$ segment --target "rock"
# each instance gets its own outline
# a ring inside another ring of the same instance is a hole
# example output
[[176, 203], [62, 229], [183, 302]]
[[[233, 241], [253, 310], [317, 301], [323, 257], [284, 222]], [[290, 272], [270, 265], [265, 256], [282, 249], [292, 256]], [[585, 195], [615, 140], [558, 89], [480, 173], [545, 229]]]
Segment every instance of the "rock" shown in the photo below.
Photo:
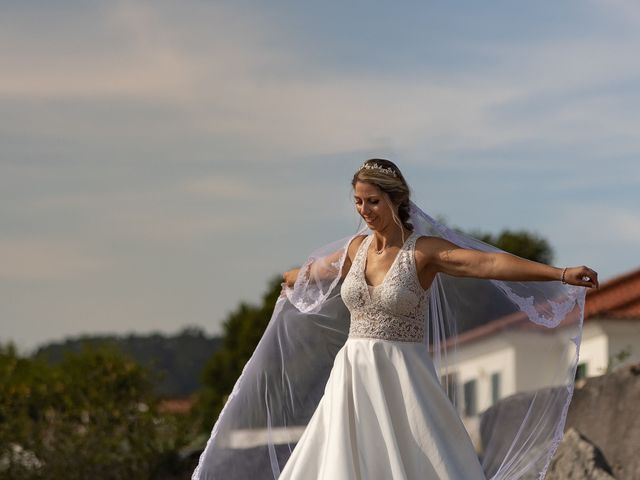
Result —
[[[594, 465], [608, 465], [611, 469], [600, 468], [601, 472], [620, 480], [640, 480], [640, 457], [638, 451], [640, 441], [640, 364], [620, 368], [610, 373], [597, 377], [587, 378], [576, 383], [573, 398], [570, 405], [565, 426], [565, 436], [572, 430], [578, 431], [583, 442], [590, 443], [594, 449], [601, 457], [593, 456]], [[508, 430], [503, 426], [512, 424], [511, 419], [517, 416], [521, 418], [531, 400], [532, 395], [536, 394], [542, 406], [548, 396], [562, 394], [561, 390], [551, 388], [528, 393], [520, 393], [501, 400], [482, 414], [480, 422], [480, 435], [485, 446], [490, 440], [492, 435], [505, 435], [512, 436], [516, 433]], [[552, 461], [552, 466], [559, 456], [566, 458], [574, 457], [587, 461], [589, 454], [584, 444], [577, 441], [572, 433], [568, 439], [564, 449], [558, 450]], [[564, 474], [546, 478], [564, 479], [601, 477], [578, 477], [568, 476]], [[570, 445], [579, 446], [577, 451], [570, 455], [566, 449]], [[499, 459], [504, 452], [492, 452], [498, 454]]]
[[572, 428], [577, 430], [599, 448], [613, 470], [613, 476], [621, 480], [640, 480], [640, 457], [637, 452], [640, 445], [640, 376], [640, 364], [620, 368], [608, 374], [597, 377], [587, 378], [585, 384], [580, 388], [576, 388], [569, 410], [565, 430]]
[[[557, 419], [562, 413], [562, 409], [566, 402], [568, 393], [566, 387], [554, 387], [531, 392], [521, 392], [501, 400], [482, 413], [480, 419], [480, 454], [486, 474], [489, 478], [496, 474], [498, 470], [502, 469], [502, 475], [510, 475], [520, 471], [523, 464], [529, 464], [527, 469], [532, 470], [531, 474], [521, 478], [528, 480], [537, 478], [536, 472], [542, 469], [545, 465], [551, 443], [547, 441], [541, 442], [534, 451], [529, 443], [527, 445], [527, 435], [520, 435], [519, 429], [523, 418], [544, 418], [551, 413]], [[519, 438], [519, 442], [514, 446], [515, 450], [525, 449], [529, 450], [529, 458], [519, 465], [509, 463], [508, 472], [505, 471], [502, 461], [506, 456], [512, 454], [510, 440]], [[499, 448], [492, 444], [497, 439]], [[531, 464], [532, 459], [537, 459], [535, 465]], [[532, 403], [534, 395], [536, 400]], [[531, 424], [526, 427], [531, 429]]]
[[576, 429], [571, 428], [565, 432], [562, 442], [558, 448], [545, 477], [545, 480], [615, 480], [611, 473], [611, 469], [599, 449], [590, 442], [587, 438], [580, 434]]

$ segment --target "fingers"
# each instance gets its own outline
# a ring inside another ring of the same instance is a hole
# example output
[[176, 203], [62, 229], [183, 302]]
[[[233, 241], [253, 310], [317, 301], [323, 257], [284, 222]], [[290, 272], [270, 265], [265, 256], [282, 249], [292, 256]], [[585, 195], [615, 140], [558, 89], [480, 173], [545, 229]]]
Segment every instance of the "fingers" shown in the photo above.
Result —
[[597, 277], [597, 272], [591, 268], [585, 267], [588, 273], [589, 278], [590, 276], [590, 281], [593, 287], [597, 288], [599, 287], [599, 283]]
[[573, 285], [586, 287], [593, 288], [599, 288], [599, 282], [597, 277], [598, 275], [596, 271], [588, 267], [583, 265], [584, 266], [574, 267], [567, 270], [567, 275], [568, 283]]
[[596, 271], [586, 266], [582, 266], [581, 271], [579, 275], [580, 280], [584, 281], [584, 286], [595, 288], [599, 288], [599, 282], [597, 277], [598, 275]]

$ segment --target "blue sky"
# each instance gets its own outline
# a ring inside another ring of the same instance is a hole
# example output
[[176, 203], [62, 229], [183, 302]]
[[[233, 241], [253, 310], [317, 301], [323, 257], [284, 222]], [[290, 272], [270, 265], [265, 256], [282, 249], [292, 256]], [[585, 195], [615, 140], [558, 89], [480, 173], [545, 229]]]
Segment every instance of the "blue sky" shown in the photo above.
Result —
[[0, 291], [1, 341], [14, 340], [21, 349], [83, 333], [174, 332], [189, 324], [217, 334], [225, 315], [241, 301], [258, 301], [270, 277], [297, 264], [315, 247], [353, 233], [359, 224], [350, 199], [349, 179], [363, 160], [373, 156], [393, 159], [403, 169], [419, 206], [459, 227], [498, 233], [502, 228], [526, 229], [546, 237], [554, 248], [556, 266], [586, 264], [599, 271], [601, 280], [640, 267], [640, 63], [640, 4], [634, 1], [506, 2], [120, 2], [3, 2], [0, 6]]

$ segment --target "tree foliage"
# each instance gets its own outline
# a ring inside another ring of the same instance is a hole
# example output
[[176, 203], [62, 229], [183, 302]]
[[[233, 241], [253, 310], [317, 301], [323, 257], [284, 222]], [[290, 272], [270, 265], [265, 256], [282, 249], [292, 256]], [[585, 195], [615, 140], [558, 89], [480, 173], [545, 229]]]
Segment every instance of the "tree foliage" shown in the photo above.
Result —
[[158, 333], [147, 335], [133, 334], [126, 336], [104, 335], [85, 335], [78, 338], [70, 338], [60, 342], [55, 342], [44, 345], [39, 348], [36, 355], [53, 363], [59, 363], [66, 352], [79, 352], [86, 348], [92, 349], [105, 345], [121, 351], [155, 373], [154, 391], [159, 395], [165, 397], [187, 397], [199, 389], [200, 385], [199, 375], [204, 364], [220, 346], [223, 341], [218, 337], [207, 337], [201, 328], [190, 326], [183, 329], [175, 335], [165, 335]]
[[202, 378], [203, 389], [199, 393], [196, 409], [203, 432], [210, 432], [213, 425], [244, 366], [251, 356], [264, 332], [272, 315], [276, 302], [281, 290], [281, 278], [277, 277], [271, 281], [260, 305], [252, 305], [242, 302], [237, 309], [231, 313], [223, 325], [223, 340], [222, 347], [214, 353], [203, 369]]
[[542, 263], [549, 264], [553, 263], [554, 253], [552, 247], [546, 239], [535, 233], [522, 229], [518, 230], [504, 229], [499, 234], [494, 234], [476, 229], [472, 230], [466, 231], [458, 227], [449, 225], [445, 217], [441, 215], [437, 215], [436, 220], [452, 229], [473, 237], [486, 243], [523, 258]]
[[523, 230], [510, 230], [506, 229], [497, 234], [498, 235], [476, 231], [469, 234], [484, 242], [495, 246], [503, 250], [518, 256], [541, 263], [550, 264], [553, 262], [553, 251], [547, 240], [536, 234]]
[[158, 415], [156, 398], [153, 393], [153, 378], [147, 370], [114, 348], [102, 347], [65, 355], [60, 364], [52, 365], [39, 358], [23, 358], [17, 355], [14, 346], [0, 346], [0, 477], [10, 479], [85, 479], [89, 478], [114, 479], [150, 478], [160, 465], [166, 462], [165, 455], [175, 449], [175, 426], [169, 418]]

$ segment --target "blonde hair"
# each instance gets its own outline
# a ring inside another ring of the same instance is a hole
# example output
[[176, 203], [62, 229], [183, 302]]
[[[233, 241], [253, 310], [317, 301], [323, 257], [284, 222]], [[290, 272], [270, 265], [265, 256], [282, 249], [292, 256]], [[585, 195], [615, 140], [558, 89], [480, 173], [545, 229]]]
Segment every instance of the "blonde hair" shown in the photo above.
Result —
[[[373, 158], [366, 161], [354, 175], [351, 183], [354, 188], [357, 182], [362, 182], [372, 184], [378, 187], [382, 192], [388, 194], [384, 196], [391, 210], [394, 222], [401, 227], [404, 241], [404, 228], [413, 231], [413, 225], [409, 222], [410, 216], [409, 210], [410, 200], [410, 189], [399, 168], [390, 160]], [[395, 209], [392, 204], [398, 205], [398, 215], [395, 214]]]

